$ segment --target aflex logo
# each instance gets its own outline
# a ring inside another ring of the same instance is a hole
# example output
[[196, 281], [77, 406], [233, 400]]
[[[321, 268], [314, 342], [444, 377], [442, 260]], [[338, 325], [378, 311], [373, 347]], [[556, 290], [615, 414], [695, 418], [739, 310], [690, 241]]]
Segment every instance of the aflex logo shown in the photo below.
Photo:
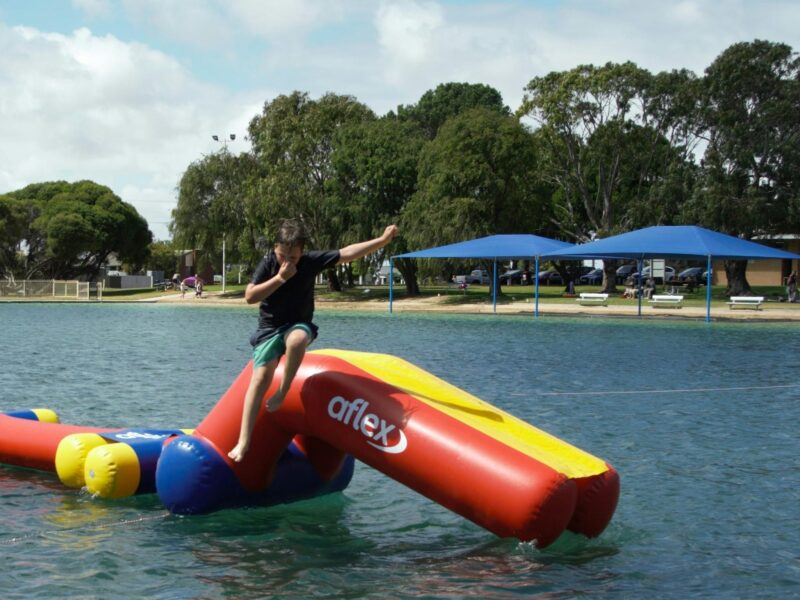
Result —
[[171, 434], [157, 434], [142, 432], [128, 431], [130, 432], [121, 433], [114, 436], [118, 439], [126, 440], [129, 439], [144, 439], [153, 440], [162, 439], [167, 437]]
[[[399, 454], [407, 448], [407, 439], [402, 430], [398, 429], [373, 413], [366, 413], [369, 403], [359, 397], [351, 402], [340, 396], [335, 396], [328, 403], [328, 413], [331, 418], [346, 425], [350, 425], [352, 419], [352, 426], [354, 430], [358, 431], [368, 439], [366, 443], [381, 451], [393, 454]], [[392, 446], [389, 441], [389, 434], [396, 430], [398, 439]]]

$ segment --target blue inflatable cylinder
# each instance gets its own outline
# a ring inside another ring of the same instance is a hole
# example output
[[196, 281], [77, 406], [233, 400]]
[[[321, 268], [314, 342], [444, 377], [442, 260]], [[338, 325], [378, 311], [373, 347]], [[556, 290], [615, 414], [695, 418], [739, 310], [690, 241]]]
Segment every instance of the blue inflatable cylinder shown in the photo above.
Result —
[[59, 419], [56, 413], [49, 409], [36, 408], [32, 409], [15, 410], [1, 413], [7, 416], [29, 420], [53, 423], [58, 423]]
[[195, 436], [187, 435], [178, 437], [162, 450], [156, 471], [156, 487], [159, 498], [169, 511], [178, 514], [204, 514], [227, 507], [242, 506], [266, 506], [302, 500], [345, 489], [351, 480], [354, 469], [354, 458], [347, 456], [338, 474], [329, 481], [323, 480], [315, 471], [303, 453], [292, 443], [279, 460], [276, 466], [274, 479], [266, 489], [258, 492], [249, 492], [242, 487], [231, 468], [210, 443]]

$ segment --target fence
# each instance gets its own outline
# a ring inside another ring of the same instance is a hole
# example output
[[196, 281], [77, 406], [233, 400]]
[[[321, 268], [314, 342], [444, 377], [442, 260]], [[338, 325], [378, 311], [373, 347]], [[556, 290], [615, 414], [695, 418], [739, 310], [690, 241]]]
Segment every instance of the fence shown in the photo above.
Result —
[[13, 297], [59, 297], [89, 300], [89, 282], [53, 280], [23, 280], [14, 282], [0, 281], [0, 297], [6, 296]]

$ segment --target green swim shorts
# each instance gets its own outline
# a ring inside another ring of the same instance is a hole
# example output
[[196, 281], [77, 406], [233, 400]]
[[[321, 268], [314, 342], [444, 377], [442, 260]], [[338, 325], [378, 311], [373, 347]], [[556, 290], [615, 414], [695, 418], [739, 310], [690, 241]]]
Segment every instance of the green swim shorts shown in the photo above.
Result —
[[303, 323], [297, 323], [284, 330], [278, 332], [254, 348], [253, 353], [253, 363], [255, 368], [267, 365], [268, 363], [284, 354], [286, 349], [285, 342], [285, 337], [292, 329], [303, 329], [308, 335], [311, 341], [314, 337], [310, 327]]

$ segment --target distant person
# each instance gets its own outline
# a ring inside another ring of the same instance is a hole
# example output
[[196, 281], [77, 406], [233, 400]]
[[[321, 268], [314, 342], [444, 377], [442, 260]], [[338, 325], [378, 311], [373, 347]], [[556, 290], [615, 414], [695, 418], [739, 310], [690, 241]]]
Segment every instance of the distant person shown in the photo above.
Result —
[[198, 276], [195, 276], [195, 297], [200, 298], [198, 297], [202, 297], [203, 284], [203, 280]]
[[635, 280], [634, 280], [633, 276], [629, 276], [624, 283], [626, 287], [623, 293], [623, 297], [632, 299], [636, 298]]
[[185, 294], [187, 290], [188, 286], [186, 282], [186, 280], [182, 280], [180, 284], [181, 298], [185, 298]]
[[649, 300], [656, 291], [656, 287], [655, 280], [650, 276], [646, 281], [643, 290], [643, 297]]
[[795, 270], [788, 277], [786, 282], [787, 300], [788, 302], [793, 303], [797, 302], [797, 275]]
[[694, 291], [697, 286], [697, 282], [695, 277], [693, 276], [689, 276], [686, 280], [686, 291], [689, 293], [695, 292]]
[[180, 276], [178, 273], [174, 273], [171, 279], [172, 287], [172, 289], [176, 290], [179, 288], [180, 282]]
[[253, 371], [244, 401], [239, 439], [236, 445], [227, 455], [236, 462], [241, 461], [249, 448], [253, 428], [265, 394], [271, 383], [281, 355], [286, 354], [283, 379], [278, 390], [266, 403], [267, 411], [274, 412], [280, 408], [309, 345], [316, 338], [318, 329], [313, 322], [315, 280], [318, 274], [330, 267], [359, 259], [389, 244], [398, 232], [396, 225], [388, 225], [380, 237], [349, 245], [339, 250], [325, 251], [305, 251], [306, 236], [300, 224], [289, 219], [280, 226], [274, 247], [260, 263], [245, 291], [247, 304], [260, 303], [258, 328], [249, 340], [253, 346]]

